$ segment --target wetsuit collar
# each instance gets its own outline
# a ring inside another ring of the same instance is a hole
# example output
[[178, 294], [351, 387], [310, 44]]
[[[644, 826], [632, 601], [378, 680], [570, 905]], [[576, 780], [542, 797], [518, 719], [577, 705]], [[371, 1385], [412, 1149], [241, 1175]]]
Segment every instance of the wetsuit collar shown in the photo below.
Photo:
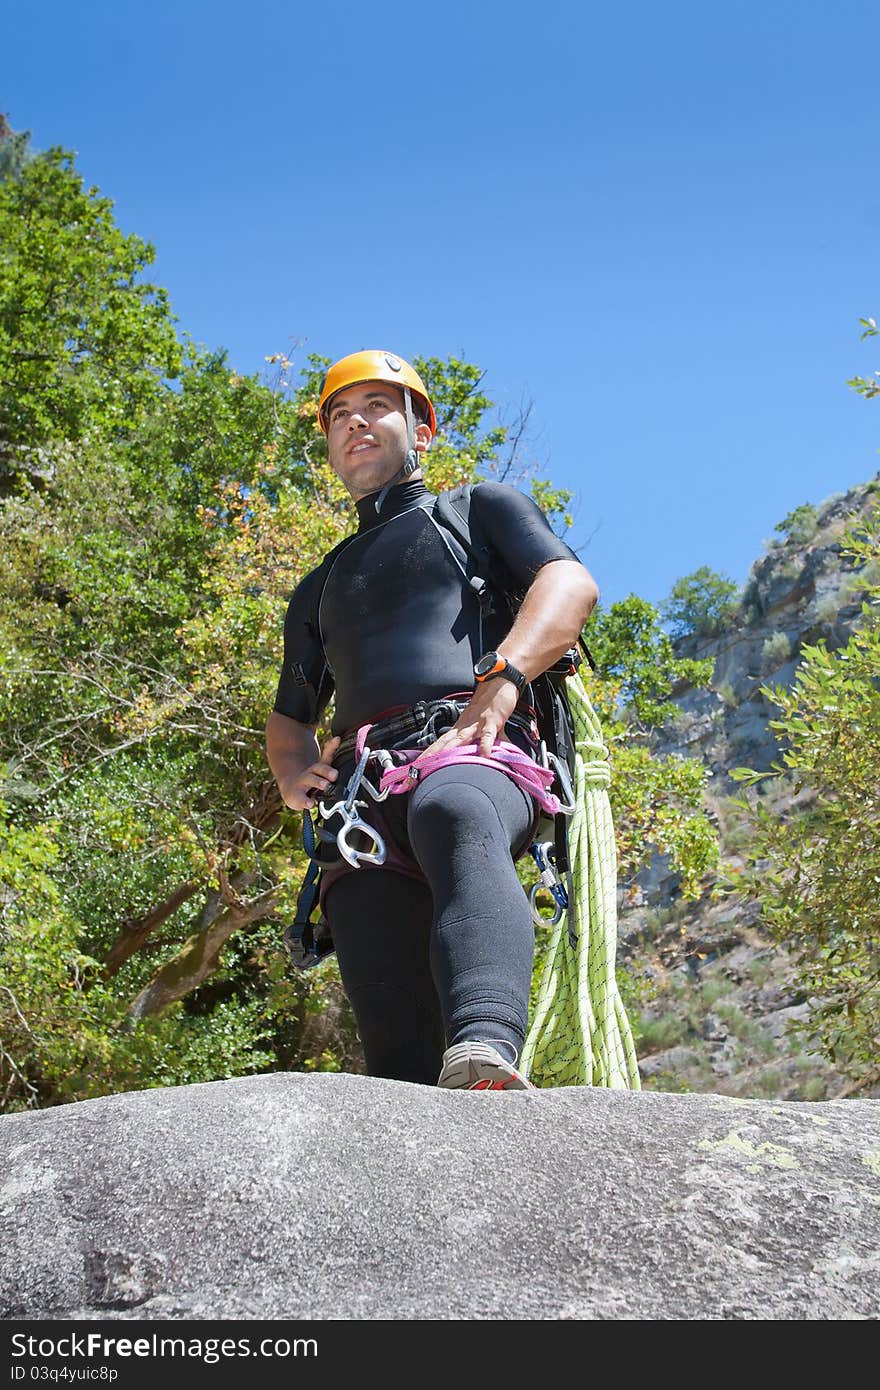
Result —
[[377, 514], [375, 506], [378, 492], [369, 495], [357, 501], [356, 505], [359, 519], [358, 531], [363, 532], [385, 523], [388, 519], [416, 506], [434, 495], [426, 487], [422, 480], [410, 480], [398, 484], [390, 489], [382, 505], [381, 513]]

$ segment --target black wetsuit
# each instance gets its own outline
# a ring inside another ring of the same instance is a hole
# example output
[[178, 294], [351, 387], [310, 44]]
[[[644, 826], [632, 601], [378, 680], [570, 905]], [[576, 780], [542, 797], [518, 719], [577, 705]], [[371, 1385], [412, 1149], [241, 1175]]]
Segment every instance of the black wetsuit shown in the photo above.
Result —
[[[390, 797], [381, 807], [384, 824], [402, 853], [417, 865], [417, 877], [389, 867], [363, 869], [340, 877], [327, 892], [325, 906], [344, 985], [355, 1012], [370, 1074], [434, 1084], [445, 1047], [468, 1038], [506, 1044], [505, 1055], [518, 1055], [525, 1036], [534, 930], [513, 860], [529, 843], [534, 823], [534, 802], [499, 770], [461, 764], [439, 770], [406, 795]], [[316, 724], [335, 690], [334, 733], [344, 734], [397, 708], [474, 689], [473, 662], [485, 651], [501, 645], [511, 622], [503, 611], [486, 616], [450, 548], [448, 534], [430, 519], [431, 495], [421, 482], [407, 482], [392, 489], [377, 516], [374, 495], [358, 502], [359, 528], [302, 581], [290, 601], [285, 622], [285, 656], [274, 710], [302, 723]], [[515, 488], [485, 482], [473, 490], [470, 515], [492, 550], [492, 578], [507, 591], [526, 590], [546, 562], [578, 558], [551, 530], [539, 508]], [[342, 787], [351, 764], [339, 767]]]

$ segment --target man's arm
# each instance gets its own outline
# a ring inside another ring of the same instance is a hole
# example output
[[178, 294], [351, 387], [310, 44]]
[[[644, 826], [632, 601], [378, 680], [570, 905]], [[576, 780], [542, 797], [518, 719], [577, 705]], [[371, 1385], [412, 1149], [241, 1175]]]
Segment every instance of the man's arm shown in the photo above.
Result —
[[285, 804], [296, 810], [312, 809], [320, 798], [336, 781], [339, 772], [332, 767], [332, 759], [340, 743], [339, 737], [333, 737], [325, 743], [323, 750], [319, 750], [316, 735], [317, 725], [301, 723], [274, 710], [269, 716], [266, 728], [266, 749], [269, 766], [275, 778]]
[[[539, 571], [527, 592], [510, 632], [498, 648], [499, 653], [531, 681], [555, 663], [577, 640], [598, 598], [599, 592], [594, 579], [579, 561], [559, 559], [548, 562]], [[514, 683], [502, 678], [495, 678], [479, 685], [456, 724], [422, 754], [422, 758], [432, 753], [467, 743], [480, 743], [480, 755], [487, 757], [518, 703], [519, 695]]]
[[599, 597], [599, 591], [594, 579], [579, 561], [556, 560], [543, 565], [527, 592], [510, 632], [499, 648], [500, 653], [531, 681], [555, 663], [578, 639]]

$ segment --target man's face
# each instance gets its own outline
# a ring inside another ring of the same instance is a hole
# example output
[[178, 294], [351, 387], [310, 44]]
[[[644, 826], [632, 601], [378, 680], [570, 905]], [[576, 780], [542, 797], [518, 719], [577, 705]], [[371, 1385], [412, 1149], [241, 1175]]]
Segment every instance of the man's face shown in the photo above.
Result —
[[[403, 389], [381, 381], [343, 388], [331, 400], [328, 412], [328, 453], [331, 466], [356, 501], [382, 488], [402, 468], [407, 452], [407, 432]], [[431, 435], [428, 425], [418, 424], [415, 429], [416, 449], [420, 453], [427, 448]]]

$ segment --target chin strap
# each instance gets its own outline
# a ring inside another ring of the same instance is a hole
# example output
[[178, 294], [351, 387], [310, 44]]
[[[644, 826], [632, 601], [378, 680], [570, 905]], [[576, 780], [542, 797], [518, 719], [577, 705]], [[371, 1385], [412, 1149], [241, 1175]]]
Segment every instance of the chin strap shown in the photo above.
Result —
[[410, 477], [420, 466], [417, 452], [415, 448], [415, 426], [410, 387], [404, 386], [405, 409], [407, 428], [407, 454], [403, 465], [398, 471], [384, 486], [378, 495], [375, 504], [375, 511], [379, 513], [391, 489], [399, 482]]

